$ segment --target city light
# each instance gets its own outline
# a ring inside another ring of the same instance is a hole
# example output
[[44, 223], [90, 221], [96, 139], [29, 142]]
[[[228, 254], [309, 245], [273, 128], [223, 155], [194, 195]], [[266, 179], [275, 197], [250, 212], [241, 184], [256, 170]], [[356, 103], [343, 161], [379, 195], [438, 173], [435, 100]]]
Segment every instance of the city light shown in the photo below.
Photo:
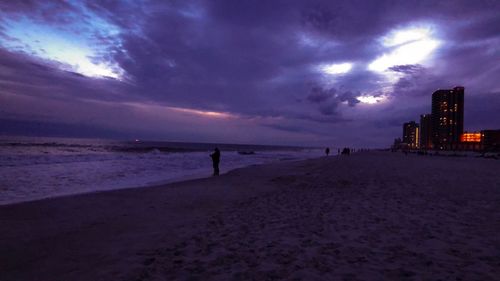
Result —
[[461, 136], [461, 142], [475, 142], [480, 143], [482, 139], [482, 137], [481, 133], [477, 132], [473, 132], [475, 133], [463, 133]]

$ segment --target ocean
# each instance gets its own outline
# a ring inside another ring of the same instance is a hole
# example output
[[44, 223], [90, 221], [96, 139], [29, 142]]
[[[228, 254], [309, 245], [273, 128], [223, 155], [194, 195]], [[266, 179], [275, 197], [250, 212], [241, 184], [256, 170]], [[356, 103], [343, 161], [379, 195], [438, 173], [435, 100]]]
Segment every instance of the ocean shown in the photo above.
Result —
[[148, 186], [210, 176], [212, 172], [212, 165], [209, 155], [216, 146], [221, 150], [221, 159], [220, 168], [221, 174], [237, 168], [253, 165], [282, 161], [299, 160], [323, 156], [323, 149], [280, 146], [226, 144], [192, 143], [176, 142], [126, 141], [86, 139], [9, 137], [0, 137], [0, 205], [66, 195], [116, 189]]

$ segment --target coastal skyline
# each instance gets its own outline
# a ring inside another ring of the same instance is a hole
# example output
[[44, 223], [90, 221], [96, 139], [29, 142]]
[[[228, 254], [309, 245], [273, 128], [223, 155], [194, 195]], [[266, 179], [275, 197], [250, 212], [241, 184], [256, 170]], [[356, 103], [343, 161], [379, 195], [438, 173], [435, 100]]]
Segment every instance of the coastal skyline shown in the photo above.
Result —
[[500, 40], [500, 3], [496, 1], [270, 1], [257, 3], [250, 1], [137, 1], [125, 2], [63, 1], [5, 1], [0, 4], [0, 135], [17, 135], [119, 138], [201, 142], [248, 143], [317, 146], [387, 147], [400, 132], [402, 123], [430, 111], [429, 98], [436, 89], [462, 85], [467, 89], [464, 128], [469, 131], [500, 128], [500, 67], [498, 63]]
[[419, 149], [421, 153], [430, 150], [446, 150], [492, 151], [496, 151], [500, 149], [500, 130], [483, 129], [476, 131], [467, 131], [464, 127], [464, 107], [465, 87], [458, 86], [451, 89], [439, 89], [432, 94], [431, 113], [420, 114], [420, 124], [414, 121], [410, 121], [403, 124], [403, 138], [395, 138], [392, 149]]

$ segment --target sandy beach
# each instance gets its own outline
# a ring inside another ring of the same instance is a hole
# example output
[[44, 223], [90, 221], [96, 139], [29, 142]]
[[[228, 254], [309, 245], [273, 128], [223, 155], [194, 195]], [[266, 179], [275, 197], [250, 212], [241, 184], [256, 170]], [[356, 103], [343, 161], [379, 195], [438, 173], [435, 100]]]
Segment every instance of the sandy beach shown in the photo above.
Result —
[[221, 176], [152, 187], [111, 191], [48, 199], [0, 207], [0, 280], [266, 280], [498, 280], [500, 270], [500, 160], [465, 157], [442, 157], [384, 152], [367, 152], [344, 156], [270, 164], [237, 169]]

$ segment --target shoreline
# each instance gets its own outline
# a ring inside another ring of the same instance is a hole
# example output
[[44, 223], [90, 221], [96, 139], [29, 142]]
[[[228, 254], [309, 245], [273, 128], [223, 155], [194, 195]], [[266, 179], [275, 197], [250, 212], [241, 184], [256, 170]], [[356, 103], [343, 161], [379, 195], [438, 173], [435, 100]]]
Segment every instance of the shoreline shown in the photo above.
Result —
[[175, 280], [189, 277], [207, 280], [234, 279], [351, 279], [435, 279], [492, 280], [500, 274], [500, 258], [496, 252], [500, 247], [498, 216], [500, 212], [500, 162], [474, 158], [427, 157], [386, 152], [364, 152], [345, 156], [273, 163], [235, 169], [223, 175], [144, 188], [134, 188], [83, 194], [0, 206], [0, 274], [4, 280], [50, 280], [55, 277], [62, 280]]
[[[170, 185], [183, 183], [184, 182], [188, 183], [192, 181], [207, 179], [214, 177], [211, 175], [203, 175], [200, 173], [195, 173], [195, 174], [173, 178], [169, 180], [164, 180], [143, 185], [126, 187], [114, 188], [98, 190], [94, 190], [86, 192], [80, 192], [57, 195], [33, 199], [24, 201], [20, 201], [4, 203], [0, 203], [0, 207], [5, 206], [10, 206], [20, 204], [29, 203], [48, 200], [60, 198], [72, 197], [81, 196], [92, 194], [110, 192], [120, 191], [132, 189], [140, 189], [160, 187], [166, 187]], [[269, 163], [251, 164], [244, 166], [230, 169], [220, 174], [222, 176], [232, 172], [236, 170], [249, 168], [258, 166], [267, 165], [272, 165], [280, 163], [312, 160], [321, 158], [323, 157], [314, 157], [316, 158], [300, 159], [295, 159], [277, 160]], [[338, 155], [330, 156], [328, 157], [333, 157]]]
[[[154, 185], [160, 185], [189, 179], [206, 177], [212, 175], [212, 162], [205, 152], [179, 153], [106, 153], [98, 152], [94, 153], [94, 149], [73, 150], [69, 152], [63, 149], [51, 148], [45, 152], [45, 148], [36, 148], [35, 150], [7, 151], [7, 155], [1, 164], [3, 168], [0, 173], [2, 184], [0, 188], [0, 205], [8, 205], [14, 203], [106, 190], [143, 187]], [[248, 156], [242, 156], [236, 153], [225, 153], [220, 172], [225, 172], [231, 169], [257, 164], [276, 162], [288, 157], [297, 160], [321, 156], [315, 151], [270, 151]]]
[[[96, 193], [111, 192], [132, 189], [140, 189], [164, 186], [185, 182], [189, 182], [195, 180], [207, 179], [212, 177], [211, 175], [207, 176], [200, 173], [190, 175], [182, 176], [168, 180], [164, 180], [143, 185], [125, 187], [96, 190], [85, 192], [79, 192], [57, 195], [33, 199], [24, 201], [20, 201], [4, 203], [0, 203], [0, 207], [27, 203], [53, 199], [58, 198], [70, 197]], [[459, 152], [445, 151], [438, 154], [430, 154], [421, 157], [456, 157], [473, 159], [498, 160], [497, 154], [500, 158], [500, 154], [496, 153], [487, 153], [486, 156], [482, 156], [480, 152]], [[326, 157], [324, 156], [305, 159], [294, 159], [278, 160], [268, 163], [252, 164], [228, 170], [221, 174], [221, 176], [229, 173], [235, 170], [249, 168], [256, 166], [269, 165], [286, 162], [293, 162], [320, 159]], [[415, 150], [408, 154], [419, 154]], [[330, 157], [337, 157], [343, 155], [331, 155]], [[380, 151], [374, 150], [371, 152], [386, 152], [384, 151]], [[393, 152], [395, 153], [402, 154], [402, 152]]]
[[[181, 177], [172, 181], [161, 181], [161, 183], [155, 184], [149, 184], [142, 186], [138, 186], [124, 187], [109, 189], [96, 190], [85, 192], [76, 193], [72, 193], [57, 195], [33, 199], [32, 200], [11, 202], [7, 203], [0, 203], [0, 207], [17, 205], [21, 204], [34, 203], [48, 200], [64, 198], [73, 197], [77, 197], [81, 196], [97, 194], [109, 192], [117, 192], [132, 189], [139, 189], [161, 187], [165, 187], [169, 185], [176, 184], [184, 182], [188, 182], [196, 180], [206, 179], [211, 177], [207, 177], [196, 175], [192, 177], [189, 176]], [[223, 174], [231, 172], [229, 171]]]
[[[295, 161], [280, 162], [235, 169], [221, 176], [190, 180], [163, 185], [143, 188], [131, 188], [64, 196], [0, 206], [0, 225], [3, 230], [0, 234], [0, 273], [5, 280], [33, 280], [44, 276], [43, 280], [50, 280], [56, 272], [63, 280], [104, 280], [125, 278], [135, 266], [141, 267], [143, 258], [140, 253], [158, 246], [178, 241], [184, 231], [190, 232], [227, 204], [277, 190], [266, 184], [260, 184], [288, 169]], [[253, 175], [255, 171], [264, 177], [260, 180], [255, 180], [256, 186], [251, 188], [247, 185], [238, 187], [241, 176], [249, 173]], [[162, 233], [161, 229], [176, 229]], [[78, 265], [73, 265], [71, 260], [76, 260]]]

